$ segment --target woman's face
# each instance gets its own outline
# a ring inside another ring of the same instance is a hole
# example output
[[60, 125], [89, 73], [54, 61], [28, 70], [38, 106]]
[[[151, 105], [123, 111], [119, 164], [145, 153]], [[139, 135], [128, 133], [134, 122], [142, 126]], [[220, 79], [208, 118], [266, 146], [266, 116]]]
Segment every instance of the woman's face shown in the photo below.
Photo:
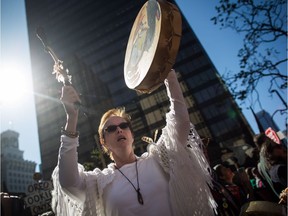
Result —
[[221, 169], [222, 179], [226, 181], [228, 180], [228, 181], [233, 179], [234, 174], [231, 170], [231, 169], [224, 166], [222, 166]]
[[104, 126], [103, 132], [104, 136], [104, 144], [107, 149], [112, 152], [117, 154], [117, 152], [128, 151], [133, 151], [132, 144], [133, 146], [134, 139], [133, 135], [130, 129], [130, 125], [126, 122], [126, 120], [121, 117], [117, 116], [111, 116], [107, 121]]

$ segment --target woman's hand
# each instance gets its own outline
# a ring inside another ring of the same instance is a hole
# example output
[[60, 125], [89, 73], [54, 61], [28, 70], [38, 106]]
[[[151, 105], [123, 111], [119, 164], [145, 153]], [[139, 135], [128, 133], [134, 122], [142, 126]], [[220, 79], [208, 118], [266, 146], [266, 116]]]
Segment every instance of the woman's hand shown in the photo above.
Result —
[[278, 204], [287, 204], [287, 198], [288, 190], [288, 186], [286, 189], [282, 190], [282, 192], [280, 194], [279, 199], [280, 199]]
[[[78, 102], [80, 103], [81, 101], [78, 94], [75, 89], [71, 86], [64, 86], [62, 88], [62, 92], [61, 97], [60, 99], [64, 107], [65, 111], [67, 115], [67, 122], [66, 127], [65, 125], [66, 130], [73, 131], [77, 128], [76, 127], [78, 116], [79, 111], [75, 103]], [[70, 127], [69, 125], [70, 122]], [[68, 130], [67, 128], [68, 126]]]

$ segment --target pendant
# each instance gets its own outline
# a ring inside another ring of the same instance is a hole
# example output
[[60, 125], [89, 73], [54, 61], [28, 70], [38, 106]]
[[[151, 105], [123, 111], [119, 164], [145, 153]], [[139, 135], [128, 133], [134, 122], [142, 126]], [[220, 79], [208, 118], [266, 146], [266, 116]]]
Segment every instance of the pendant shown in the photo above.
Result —
[[140, 187], [137, 191], [138, 202], [142, 205], [144, 204], [144, 201], [141, 193], [140, 192]]

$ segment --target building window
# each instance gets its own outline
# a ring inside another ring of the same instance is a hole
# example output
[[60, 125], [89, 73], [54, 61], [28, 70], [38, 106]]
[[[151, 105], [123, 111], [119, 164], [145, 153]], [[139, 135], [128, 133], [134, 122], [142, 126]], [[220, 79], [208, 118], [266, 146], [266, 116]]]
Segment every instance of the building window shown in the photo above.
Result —
[[195, 93], [195, 95], [194, 95], [198, 102], [199, 103], [205, 102], [206, 101], [212, 98], [216, 98], [214, 97], [218, 96], [224, 92], [223, 88], [220, 87], [219, 84], [215, 84], [211, 86], [208, 86], [210, 87], [204, 89], [200, 91]]
[[160, 111], [158, 110], [154, 110], [156, 111], [146, 114], [147, 123], [150, 125], [162, 120], [162, 116]]
[[230, 118], [226, 119], [220, 122], [216, 122], [215, 124], [211, 125], [211, 129], [214, 135], [218, 136], [222, 136], [221, 135], [226, 133], [230, 131], [234, 128], [236, 130], [240, 129], [238, 127], [238, 126], [237, 122], [233, 119]]

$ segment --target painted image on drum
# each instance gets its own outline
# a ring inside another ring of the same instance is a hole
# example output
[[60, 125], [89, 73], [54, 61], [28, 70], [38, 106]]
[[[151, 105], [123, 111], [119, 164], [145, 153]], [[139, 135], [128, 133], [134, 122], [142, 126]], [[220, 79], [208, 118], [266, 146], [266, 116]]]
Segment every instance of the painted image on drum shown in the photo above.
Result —
[[159, 38], [161, 26], [161, 14], [160, 7], [156, 1], [152, 0], [145, 3], [138, 14], [132, 28], [129, 39], [126, 51], [124, 68], [125, 80], [128, 87], [133, 89], [138, 86], [149, 70], [152, 63]]

